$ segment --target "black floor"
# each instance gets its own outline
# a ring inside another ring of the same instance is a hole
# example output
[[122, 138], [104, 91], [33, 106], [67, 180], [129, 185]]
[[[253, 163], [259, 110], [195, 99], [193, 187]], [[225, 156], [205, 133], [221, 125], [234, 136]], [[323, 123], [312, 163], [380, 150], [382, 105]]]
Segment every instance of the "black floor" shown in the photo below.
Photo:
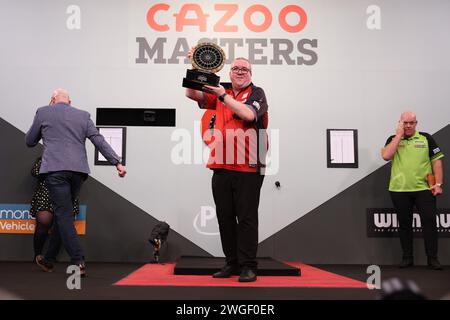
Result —
[[[174, 275], [210, 275], [220, 270], [225, 264], [225, 259], [218, 257], [181, 256], [176, 262], [174, 270]], [[301, 272], [300, 268], [293, 267], [282, 262], [269, 257], [257, 257], [258, 271], [258, 275], [263, 276], [300, 276]], [[238, 275], [238, 270], [233, 274]]]
[[[357, 289], [305, 288], [272, 288], [186, 287], [114, 286], [112, 284], [139, 268], [143, 264], [88, 263], [87, 267], [88, 277], [81, 280], [81, 290], [68, 290], [66, 284], [68, 276], [65, 272], [66, 264], [60, 263], [54, 273], [45, 273], [32, 263], [20, 262], [0, 262], [0, 296], [4, 299], [10, 297], [15, 297], [21, 299], [65, 299], [75, 300], [79, 299], [88, 300], [92, 299], [109, 300], [241, 300], [341, 300], [376, 300], [381, 290]], [[446, 295], [450, 295], [450, 266], [441, 271], [430, 270], [420, 266], [405, 270], [401, 270], [393, 266], [381, 266], [382, 281], [396, 277], [401, 279], [414, 281], [428, 299], [441, 299]], [[321, 265], [315, 267], [365, 282], [369, 276], [366, 272], [367, 266], [355, 265]]]

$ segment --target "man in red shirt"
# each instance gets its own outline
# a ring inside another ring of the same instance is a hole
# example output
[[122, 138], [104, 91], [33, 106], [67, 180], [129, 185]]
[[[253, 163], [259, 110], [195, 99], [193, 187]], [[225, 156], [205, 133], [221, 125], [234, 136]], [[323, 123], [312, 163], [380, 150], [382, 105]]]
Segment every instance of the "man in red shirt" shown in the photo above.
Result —
[[252, 72], [250, 62], [244, 58], [238, 58], [233, 61], [229, 75], [232, 83], [224, 83], [218, 87], [204, 86], [202, 91], [186, 89], [186, 97], [198, 102], [200, 108], [215, 110], [215, 114], [210, 123], [210, 130], [205, 130], [204, 135], [211, 135], [210, 156], [207, 167], [214, 171], [212, 179], [212, 188], [216, 209], [222, 245], [226, 260], [226, 265], [218, 272], [213, 275], [214, 278], [227, 278], [240, 270], [239, 282], [251, 282], [257, 280], [257, 265], [256, 256], [258, 244], [258, 211], [260, 192], [264, 177], [265, 158], [268, 146], [266, 130], [268, 123], [268, 107], [264, 91], [252, 83]]

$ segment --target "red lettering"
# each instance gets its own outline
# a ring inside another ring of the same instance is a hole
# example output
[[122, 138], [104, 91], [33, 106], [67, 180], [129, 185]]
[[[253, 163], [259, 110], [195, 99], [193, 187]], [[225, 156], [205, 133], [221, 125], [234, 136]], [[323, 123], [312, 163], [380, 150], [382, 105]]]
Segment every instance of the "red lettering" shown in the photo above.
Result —
[[162, 25], [157, 23], [155, 20], [155, 14], [159, 11], [166, 11], [171, 7], [167, 4], [166, 4], [160, 3], [162, 4], [157, 4], [153, 6], [148, 10], [147, 15], [147, 22], [150, 27], [156, 31], [161, 31], [161, 32], [169, 30], [169, 26], [166, 24]]
[[[176, 32], [182, 32], [184, 27], [189, 25], [192, 26], [198, 26], [200, 32], [206, 32], [206, 20], [209, 16], [208, 14], [204, 14], [200, 6], [196, 4], [186, 4], [181, 7], [179, 14], [174, 14], [176, 21]], [[189, 11], [195, 12], [197, 18], [186, 18]]]
[[222, 18], [214, 25], [214, 29], [212, 29], [216, 32], [237, 32], [238, 30], [238, 26], [234, 25], [226, 25], [226, 24], [234, 15], [238, 10], [239, 8], [240, 7], [236, 4], [216, 4], [214, 7], [215, 10], [220, 11], [226, 11]]
[[[182, 5], [178, 13], [174, 13], [175, 21], [175, 28], [177, 32], [183, 32], [184, 27], [189, 26], [197, 26], [200, 32], [207, 32], [207, 20], [211, 15], [204, 12], [199, 4], [187, 3]], [[259, 33], [267, 31], [271, 27], [273, 18], [272, 14], [269, 8], [261, 4], [255, 4], [246, 9], [243, 16], [243, 21], [246, 28], [250, 31]], [[283, 30], [290, 33], [297, 33], [301, 31], [306, 27], [308, 19], [307, 14], [303, 8], [297, 5], [287, 5], [278, 13], [278, 23]], [[236, 14], [240, 8], [238, 3], [218, 3], [214, 5], [214, 12], [224, 12], [213, 27], [213, 32], [239, 32], [240, 24], [229, 24], [229, 22]], [[146, 17], [148, 26], [156, 31], [163, 32], [171, 30], [168, 24], [161, 24], [156, 21], [156, 15], [162, 11], [166, 12], [170, 10], [171, 6], [165, 3], [159, 3], [150, 7]], [[293, 25], [287, 23], [287, 17], [290, 13], [299, 16], [299, 22]], [[263, 14], [263, 22], [259, 24], [252, 23], [252, 18], [255, 13]], [[188, 18], [189, 14], [192, 17]]]
[[[295, 5], [288, 5], [282, 9], [279, 15], [279, 23], [282, 28], [286, 31], [292, 33], [300, 32], [300, 31], [304, 29], [307, 23], [307, 15], [305, 11], [300, 7]], [[286, 16], [292, 12], [297, 13], [300, 19], [300, 20], [298, 24], [293, 26], [288, 24], [286, 20]]]
[[[244, 23], [249, 30], [256, 32], [263, 32], [267, 30], [270, 26], [272, 22], [272, 15], [269, 9], [266, 7], [262, 5], [252, 5], [245, 11], [244, 16]], [[260, 25], [255, 25], [251, 20], [251, 16], [256, 12], [261, 12], [264, 16], [264, 22]]]

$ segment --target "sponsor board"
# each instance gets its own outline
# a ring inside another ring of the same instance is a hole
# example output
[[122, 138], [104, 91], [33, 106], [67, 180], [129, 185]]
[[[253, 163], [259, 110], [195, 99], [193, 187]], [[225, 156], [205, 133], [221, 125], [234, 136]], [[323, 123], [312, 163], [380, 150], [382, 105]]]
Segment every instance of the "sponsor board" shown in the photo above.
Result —
[[[35, 218], [30, 213], [30, 204], [0, 204], [0, 234], [33, 234], [35, 229]], [[86, 217], [87, 205], [80, 205], [80, 212], [76, 217], [74, 223], [76, 230], [79, 235], [86, 235]]]
[[[366, 208], [367, 222], [367, 237], [397, 237], [398, 235], [399, 223], [396, 210], [392, 208]], [[450, 209], [444, 209], [437, 209], [436, 222], [437, 230], [439, 237], [450, 237]], [[414, 237], [422, 237], [422, 225], [419, 214], [415, 211], [413, 214], [413, 223], [412, 228]]]

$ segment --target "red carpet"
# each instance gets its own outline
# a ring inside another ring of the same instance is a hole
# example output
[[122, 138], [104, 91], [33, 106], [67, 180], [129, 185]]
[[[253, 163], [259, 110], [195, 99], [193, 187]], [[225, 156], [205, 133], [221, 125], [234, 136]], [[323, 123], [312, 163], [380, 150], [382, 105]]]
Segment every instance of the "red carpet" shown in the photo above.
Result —
[[146, 264], [126, 277], [115, 283], [115, 285], [126, 286], [200, 286], [223, 287], [302, 287], [325, 288], [366, 288], [366, 283], [348, 278], [307, 265], [295, 262], [286, 264], [301, 268], [302, 276], [259, 276], [257, 281], [252, 283], [241, 283], [237, 282], [238, 276], [234, 276], [226, 279], [215, 279], [210, 276], [198, 275], [174, 275], [173, 271], [175, 263], [161, 264]]

